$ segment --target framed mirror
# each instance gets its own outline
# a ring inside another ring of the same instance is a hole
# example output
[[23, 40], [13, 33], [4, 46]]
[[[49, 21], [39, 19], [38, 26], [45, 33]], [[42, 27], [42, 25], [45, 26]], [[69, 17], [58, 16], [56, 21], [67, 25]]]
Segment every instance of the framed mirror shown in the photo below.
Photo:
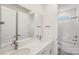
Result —
[[17, 33], [14, 32], [16, 32], [15, 28], [16, 30], [16, 10], [14, 10], [4, 6], [1, 6], [1, 22], [3, 22], [1, 26], [0, 35], [1, 33], [1, 42], [0, 40], [1, 44], [2, 47], [6, 45], [11, 43], [15, 38], [16, 37], [12, 37]]

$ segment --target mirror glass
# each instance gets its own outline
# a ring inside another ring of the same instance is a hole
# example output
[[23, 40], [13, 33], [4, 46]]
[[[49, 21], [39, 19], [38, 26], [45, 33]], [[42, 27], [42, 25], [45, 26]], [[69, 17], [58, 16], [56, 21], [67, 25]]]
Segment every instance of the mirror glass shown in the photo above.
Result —
[[18, 40], [21, 40], [33, 37], [34, 35], [34, 24], [33, 26], [34, 20], [34, 16], [35, 15], [26, 13], [20, 12], [18, 12]]
[[[4, 46], [8, 44], [13, 43], [14, 40], [16, 39], [16, 32], [18, 35], [17, 36], [18, 36], [18, 39], [17, 40], [23, 40], [24, 39], [30, 38], [34, 36], [34, 13], [30, 13], [28, 12], [26, 13], [21, 11], [20, 10], [18, 11], [18, 19], [16, 15], [16, 13], [17, 11], [11, 8], [8, 7], [5, 7], [5, 6], [1, 6], [1, 21], [0, 22], [1, 23], [0, 26], [1, 28], [0, 28], [0, 33], [1, 35], [0, 35], [0, 39], [1, 41], [0, 42], [1, 42], [1, 46]], [[18, 31], [16, 31], [16, 26], [18, 28]], [[17, 24], [19, 25], [17, 26]], [[18, 21], [17, 20], [18, 20]], [[16, 22], [17, 21], [17, 22]]]
[[1, 42], [2, 46], [3, 46], [12, 42], [12, 40], [16, 39], [13, 37], [15, 35], [16, 21], [16, 11], [12, 9], [5, 7], [1, 6], [1, 22], [5, 22], [1, 25]]

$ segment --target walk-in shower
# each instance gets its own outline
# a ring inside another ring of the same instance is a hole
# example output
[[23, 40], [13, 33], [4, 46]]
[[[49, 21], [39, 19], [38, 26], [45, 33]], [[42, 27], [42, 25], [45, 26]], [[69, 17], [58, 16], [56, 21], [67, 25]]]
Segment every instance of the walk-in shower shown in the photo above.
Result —
[[69, 4], [59, 4], [58, 7], [58, 42], [59, 50], [59, 54], [79, 54], [79, 6], [78, 8], [79, 5]]

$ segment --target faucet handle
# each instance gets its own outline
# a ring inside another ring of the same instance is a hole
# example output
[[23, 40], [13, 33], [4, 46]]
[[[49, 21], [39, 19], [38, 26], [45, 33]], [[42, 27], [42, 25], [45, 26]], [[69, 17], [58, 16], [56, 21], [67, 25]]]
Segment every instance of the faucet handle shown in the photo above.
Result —
[[38, 37], [41, 41], [42, 36], [40, 35], [36, 35], [36, 37]]
[[15, 35], [12, 37], [21, 36], [19, 33], [18, 35]]

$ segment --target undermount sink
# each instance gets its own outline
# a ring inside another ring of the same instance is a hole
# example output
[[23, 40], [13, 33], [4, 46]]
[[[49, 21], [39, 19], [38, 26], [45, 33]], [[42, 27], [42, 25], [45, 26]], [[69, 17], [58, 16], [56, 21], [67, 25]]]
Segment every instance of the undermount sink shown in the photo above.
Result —
[[24, 48], [24, 49], [12, 50], [13, 51], [6, 53], [9, 55], [26, 55], [30, 53], [32, 51], [28, 48]]

